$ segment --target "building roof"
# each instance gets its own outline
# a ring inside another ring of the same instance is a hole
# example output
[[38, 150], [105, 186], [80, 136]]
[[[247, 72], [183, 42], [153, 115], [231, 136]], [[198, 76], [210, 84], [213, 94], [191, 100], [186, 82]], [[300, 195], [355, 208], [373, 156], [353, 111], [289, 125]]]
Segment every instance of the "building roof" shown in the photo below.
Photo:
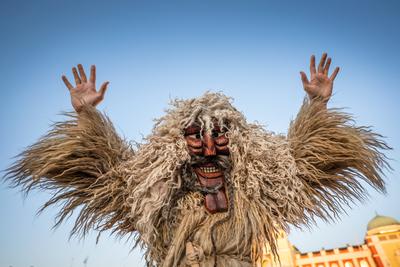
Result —
[[391, 217], [387, 216], [376, 215], [373, 219], [370, 220], [367, 226], [367, 229], [368, 231], [373, 229], [385, 226], [394, 225], [400, 225], [400, 222], [395, 219]]

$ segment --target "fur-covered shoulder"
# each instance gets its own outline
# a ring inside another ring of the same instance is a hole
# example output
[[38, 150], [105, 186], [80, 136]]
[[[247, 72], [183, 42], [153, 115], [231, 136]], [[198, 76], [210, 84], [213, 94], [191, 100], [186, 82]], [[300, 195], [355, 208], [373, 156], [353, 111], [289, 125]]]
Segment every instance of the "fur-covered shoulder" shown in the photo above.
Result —
[[19, 155], [18, 159], [7, 171], [6, 177], [14, 187], [21, 186], [26, 193], [35, 188], [46, 189], [54, 192], [53, 197], [43, 205], [42, 210], [49, 206], [56, 204], [61, 204], [61, 209], [56, 219], [56, 225], [60, 224], [63, 220], [69, 217], [76, 208], [81, 207], [73, 228], [71, 234], [80, 234], [85, 235], [91, 228], [101, 231], [111, 229], [120, 234], [130, 233], [134, 230], [128, 218], [129, 210], [126, 200], [127, 196], [126, 165], [126, 161], [133, 157], [134, 153], [129, 144], [119, 137], [108, 117], [104, 115], [91, 106], [87, 106], [78, 114], [73, 112], [65, 114], [70, 120], [55, 123], [50, 131], [37, 142], [29, 147]]
[[314, 214], [326, 219], [337, 215], [343, 205], [355, 200], [362, 200], [368, 195], [362, 182], [363, 181], [379, 191], [385, 192], [385, 184], [383, 178], [383, 172], [385, 168], [390, 168], [383, 151], [391, 148], [384, 141], [382, 136], [372, 131], [371, 127], [356, 126], [351, 116], [339, 109], [326, 109], [320, 98], [312, 100], [305, 100], [295, 120], [291, 123], [288, 133], [288, 140], [291, 152], [297, 165], [297, 175], [301, 180], [309, 197], [309, 205], [305, 206], [309, 213]]

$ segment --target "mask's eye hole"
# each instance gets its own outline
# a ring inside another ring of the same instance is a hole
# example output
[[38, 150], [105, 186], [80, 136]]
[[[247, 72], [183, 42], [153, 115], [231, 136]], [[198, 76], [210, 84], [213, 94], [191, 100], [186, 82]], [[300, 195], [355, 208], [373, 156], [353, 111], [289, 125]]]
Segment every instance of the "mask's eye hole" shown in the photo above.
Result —
[[186, 136], [188, 136], [188, 137], [196, 139], [201, 139], [201, 136], [199, 131], [198, 133], [194, 133]]
[[212, 136], [213, 138], [217, 138], [225, 134], [224, 132], [217, 131], [213, 130], [215, 131], [212, 131]]

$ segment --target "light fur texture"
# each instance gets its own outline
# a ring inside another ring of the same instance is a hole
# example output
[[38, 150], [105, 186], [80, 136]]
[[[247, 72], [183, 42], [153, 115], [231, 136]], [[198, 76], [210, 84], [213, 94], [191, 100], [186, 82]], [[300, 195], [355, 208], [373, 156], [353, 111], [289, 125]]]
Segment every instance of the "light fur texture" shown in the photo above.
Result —
[[19, 155], [19, 160], [9, 168], [6, 177], [11, 180], [13, 186], [22, 186], [23, 191], [27, 193], [33, 188], [51, 190], [54, 194], [52, 198], [43, 205], [42, 210], [53, 204], [61, 205], [61, 209], [56, 219], [56, 226], [71, 215], [74, 210], [80, 207], [79, 213], [71, 233], [85, 235], [89, 229], [95, 229], [100, 231], [109, 230], [116, 231], [123, 234], [131, 232], [135, 230], [129, 220], [129, 207], [126, 200], [128, 196], [126, 179], [124, 172], [124, 165], [135, 154], [130, 146], [117, 135], [109, 119], [90, 107], [84, 107], [79, 118], [79, 126], [77, 113], [64, 113], [70, 120], [54, 124], [52, 130], [46, 135]]
[[354, 126], [350, 116], [340, 111], [321, 109], [321, 100], [305, 101], [297, 117], [291, 124], [287, 137], [273, 134], [257, 124], [247, 122], [244, 116], [232, 106], [231, 99], [220, 93], [206, 93], [199, 98], [173, 101], [172, 106], [156, 123], [151, 134], [134, 150], [116, 134], [109, 119], [91, 107], [87, 107], [79, 117], [79, 126], [76, 115], [69, 114], [74, 120], [56, 124], [51, 132], [21, 154], [20, 159], [9, 169], [8, 176], [15, 185], [22, 185], [25, 190], [37, 187], [54, 190], [56, 194], [44, 207], [63, 201], [58, 224], [78, 206], [83, 206], [72, 233], [86, 234], [90, 227], [100, 231], [111, 229], [118, 234], [134, 234], [137, 242], [145, 251], [145, 258], [149, 266], [185, 266], [185, 244], [189, 241], [202, 250], [203, 260], [200, 266], [214, 266], [214, 260], [211, 241], [211, 227], [218, 221], [226, 218], [227, 213], [207, 214], [204, 205], [204, 196], [198, 192], [185, 191], [184, 178], [189, 169], [190, 156], [187, 149], [183, 134], [185, 128], [195, 122], [200, 124], [205, 130], [211, 130], [214, 122], [226, 129], [229, 140], [231, 168], [228, 182], [232, 184], [234, 206], [230, 217], [216, 228], [216, 258], [219, 266], [251, 266], [261, 254], [266, 243], [276, 252], [275, 242], [279, 229], [288, 229], [289, 225], [301, 226], [309, 224], [317, 216], [327, 220], [336, 217], [348, 201], [365, 198], [366, 194], [360, 179], [365, 181], [382, 192], [385, 187], [380, 173], [387, 164], [382, 151], [389, 148], [379, 136], [367, 128]]

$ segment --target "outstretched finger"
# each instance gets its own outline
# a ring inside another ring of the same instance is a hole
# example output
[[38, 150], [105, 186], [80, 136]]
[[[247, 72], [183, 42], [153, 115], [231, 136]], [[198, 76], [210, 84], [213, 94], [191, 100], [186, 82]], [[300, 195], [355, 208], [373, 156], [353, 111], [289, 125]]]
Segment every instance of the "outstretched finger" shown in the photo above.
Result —
[[64, 75], [63, 74], [62, 79], [64, 83], [68, 89], [69, 90], [73, 90], [74, 87], [72, 85], [68, 80], [66, 76]]
[[92, 65], [90, 71], [90, 82], [94, 84], [95, 84], [96, 78], [96, 69], [95, 65]]
[[78, 69], [82, 82], [86, 82], [85, 83], [87, 82], [87, 78], [85, 72], [84, 73], [84, 69], [82, 65], [83, 64], [78, 64]]
[[330, 80], [333, 81], [334, 81], [334, 80], [336, 77], [340, 69], [339, 67], [336, 67], [331, 76], [330, 75]]
[[315, 59], [315, 55], [312, 55], [310, 61], [310, 72], [311, 78], [312, 80], [315, 75], [316, 73]]
[[109, 82], [107, 81], [108, 82], [104, 82], [101, 86], [99, 90], [99, 92], [101, 96], [101, 98], [104, 98], [105, 93], [107, 89]]
[[318, 73], [323, 73], [324, 65], [325, 65], [325, 61], [327, 57], [327, 53], [323, 53], [322, 57], [321, 58], [320, 62], [318, 66]]
[[79, 76], [76, 68], [74, 67], [73, 66], [72, 70], [74, 77], [76, 85], [81, 84], [81, 80]]
[[308, 84], [309, 82], [309, 81], [306, 74], [302, 71], [300, 73], [303, 84]]
[[330, 56], [327, 60], [326, 64], [323, 71], [324, 75], [328, 75], [330, 66], [331, 64], [331, 59]]

